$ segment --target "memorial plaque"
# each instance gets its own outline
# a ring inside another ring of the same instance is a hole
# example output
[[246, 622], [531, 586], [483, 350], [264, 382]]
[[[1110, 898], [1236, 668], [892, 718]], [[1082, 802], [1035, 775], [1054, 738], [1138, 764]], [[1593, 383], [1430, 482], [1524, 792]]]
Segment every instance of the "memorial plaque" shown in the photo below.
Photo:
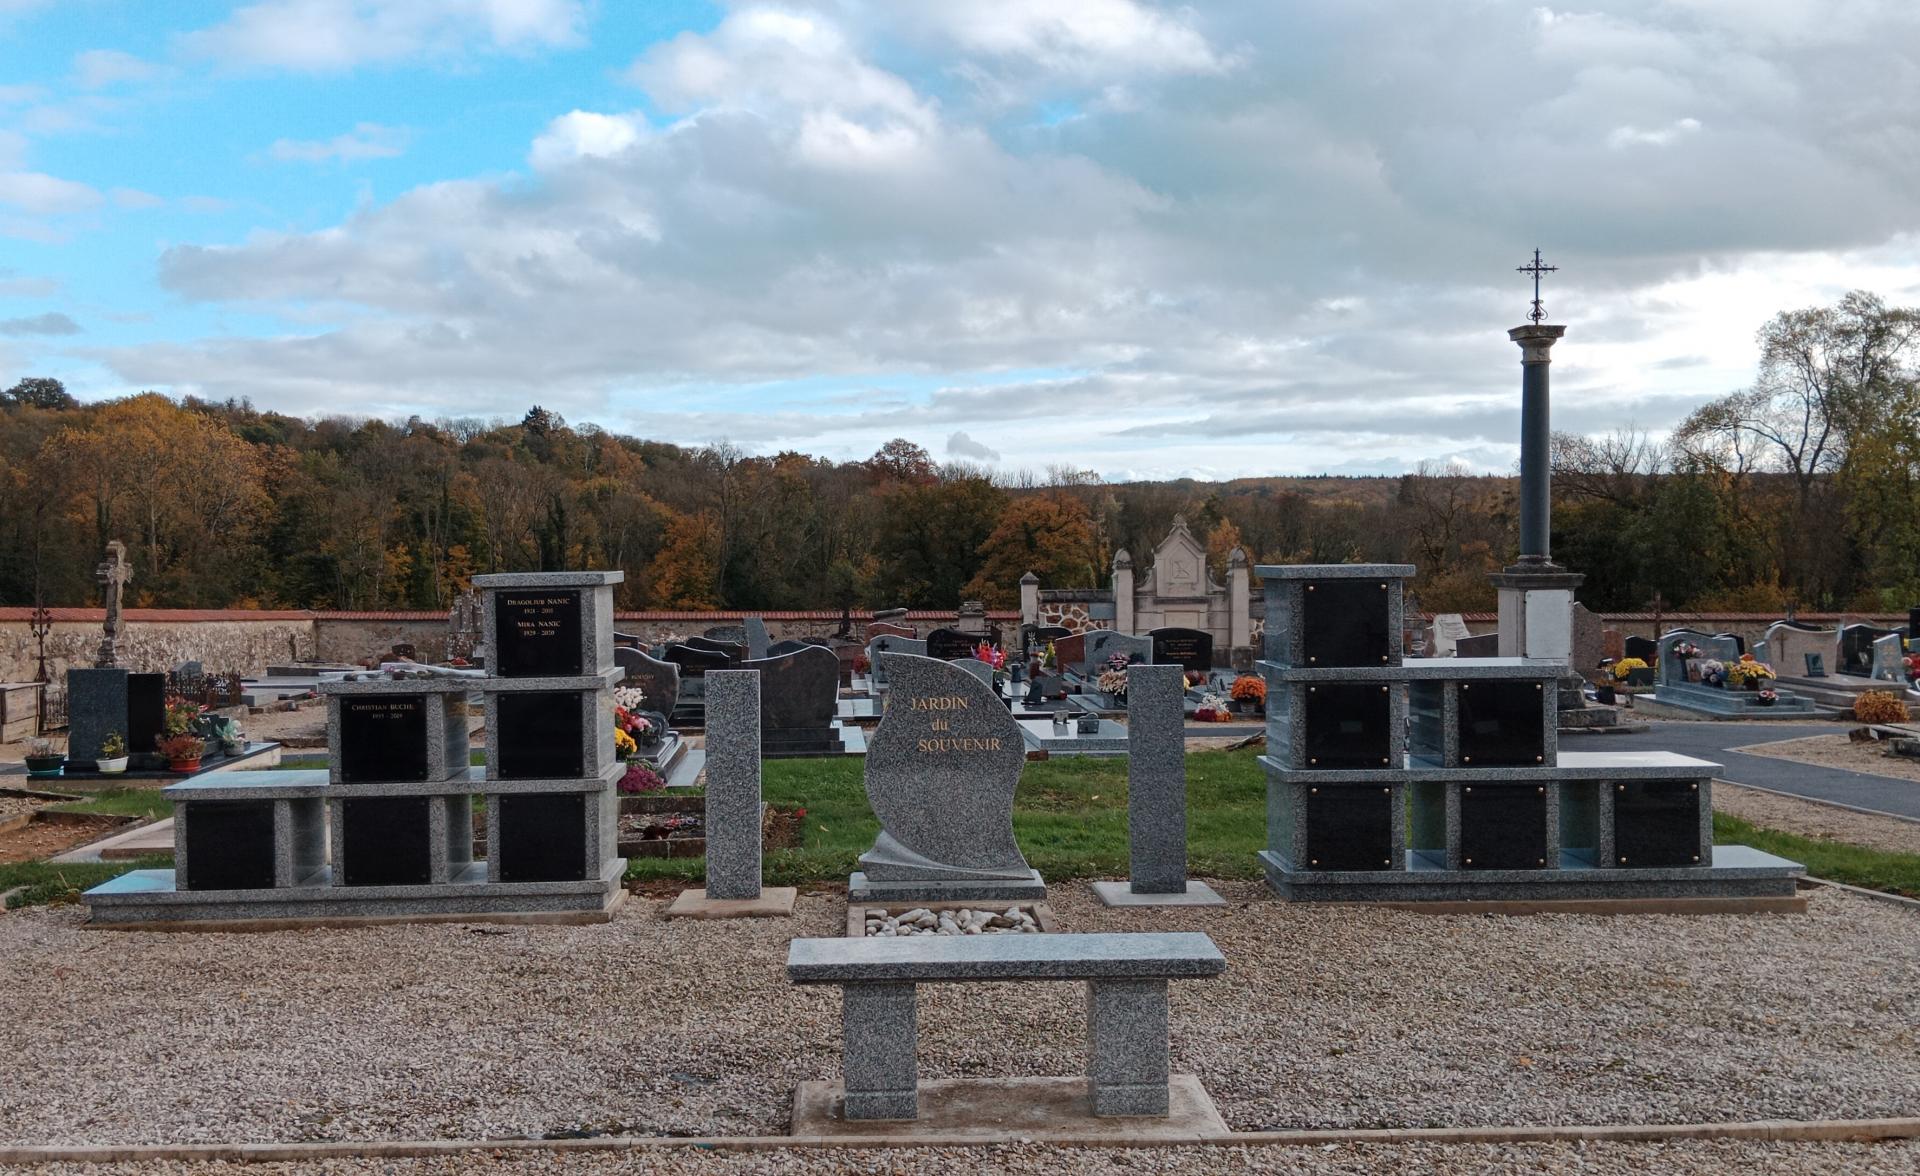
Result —
[[1477, 783], [1460, 787], [1460, 818], [1461, 868], [1471, 870], [1500, 869], [1543, 869], [1549, 866], [1546, 786], [1534, 784], [1491, 785]]
[[1307, 830], [1305, 870], [1380, 870], [1393, 868], [1393, 835], [1392, 788], [1381, 785], [1349, 785], [1345, 786], [1314, 786], [1307, 789], [1305, 812]]
[[1700, 801], [1697, 781], [1628, 781], [1613, 785], [1614, 844], [1614, 867], [1665, 867], [1697, 865], [1702, 843]]
[[1308, 769], [1355, 769], [1391, 766], [1391, 699], [1388, 687], [1376, 684], [1318, 684], [1307, 687], [1304, 748]]
[[496, 699], [496, 710], [501, 730], [491, 733], [492, 752], [499, 757], [499, 777], [510, 779], [578, 778], [584, 774], [585, 733], [583, 708], [579, 691], [547, 692], [501, 692]]
[[185, 804], [185, 833], [188, 876], [183, 889], [194, 891], [268, 889], [275, 885], [274, 808], [273, 801], [198, 801]]
[[1824, 656], [1819, 653], [1806, 653], [1804, 656], [1805, 676], [1809, 678], [1827, 677], [1824, 665]]
[[341, 800], [341, 845], [335, 847], [345, 886], [388, 886], [425, 884], [431, 882], [432, 856], [430, 811], [431, 797], [355, 798]]
[[949, 628], [939, 628], [929, 633], [926, 639], [926, 655], [940, 660], [949, 661], [971, 658], [980, 642], [984, 639], [982, 635], [972, 634]]
[[1303, 583], [1301, 624], [1303, 665], [1315, 667], [1379, 666], [1390, 662], [1389, 581], [1376, 580], [1338, 579]]
[[1539, 682], [1515, 681], [1484, 681], [1458, 684], [1459, 748], [1462, 766], [1484, 767], [1503, 766], [1532, 766], [1544, 763], [1544, 687]]
[[161, 673], [130, 673], [127, 678], [127, 730], [123, 733], [128, 751], [135, 754], [155, 753], [156, 741], [163, 735], [166, 703], [166, 675]]
[[496, 591], [494, 603], [495, 639], [492, 654], [497, 675], [508, 678], [574, 676], [583, 674], [582, 623], [582, 597], [578, 590], [527, 589]]
[[428, 702], [424, 695], [342, 695], [339, 699], [340, 716], [339, 757], [342, 783], [403, 782], [427, 780], [429, 771], [427, 717]]
[[1177, 664], [1188, 670], [1207, 671], [1213, 669], [1213, 638], [1208, 632], [1181, 628], [1161, 628], [1148, 633], [1152, 643], [1151, 660], [1153, 664]]
[[501, 882], [550, 882], [583, 881], [587, 879], [585, 795], [580, 793], [508, 794], [499, 796], [499, 878]]

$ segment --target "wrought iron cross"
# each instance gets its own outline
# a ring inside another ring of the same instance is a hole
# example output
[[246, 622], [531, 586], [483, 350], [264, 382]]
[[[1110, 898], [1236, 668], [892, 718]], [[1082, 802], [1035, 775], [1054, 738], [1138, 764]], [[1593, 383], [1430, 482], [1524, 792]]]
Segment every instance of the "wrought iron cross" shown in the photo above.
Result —
[[1528, 317], [1537, 325], [1547, 316], [1540, 296], [1540, 287], [1541, 279], [1545, 273], [1557, 272], [1557, 266], [1543, 264], [1540, 250], [1536, 248], [1533, 254], [1533, 260], [1529, 265], [1518, 267], [1516, 271], [1532, 276], [1534, 287], [1534, 297], [1532, 301], [1532, 309]]

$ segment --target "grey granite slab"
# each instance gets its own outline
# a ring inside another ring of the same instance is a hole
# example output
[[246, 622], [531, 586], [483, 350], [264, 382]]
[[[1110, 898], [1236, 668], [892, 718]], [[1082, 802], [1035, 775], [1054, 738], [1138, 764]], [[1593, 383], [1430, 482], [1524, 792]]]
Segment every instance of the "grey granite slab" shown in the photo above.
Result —
[[1271, 780], [1290, 783], [1352, 784], [1382, 782], [1450, 781], [1523, 782], [1532, 780], [1637, 779], [1671, 779], [1690, 780], [1710, 777], [1720, 771], [1720, 765], [1691, 757], [1658, 752], [1635, 753], [1565, 752], [1558, 755], [1559, 763], [1553, 766], [1478, 767], [1448, 768], [1436, 762], [1402, 760], [1406, 766], [1381, 769], [1294, 769], [1272, 756], [1259, 757]]
[[1417, 574], [1417, 566], [1409, 564], [1312, 564], [1308, 565], [1256, 565], [1253, 570], [1255, 577], [1262, 580], [1301, 581], [1343, 579], [1410, 579]]
[[478, 681], [476, 689], [490, 693], [535, 692], [547, 692], [569, 690], [594, 691], [619, 686], [625, 673], [624, 667], [615, 665], [589, 675], [558, 677], [537, 677], [511, 678], [489, 677]]
[[1013, 796], [1025, 763], [1026, 745], [1018, 723], [988, 685], [950, 662], [914, 655], [886, 653], [879, 660], [891, 683], [887, 712], [866, 745], [865, 791], [882, 828], [872, 848], [859, 859], [870, 883], [975, 883], [985, 881], [1028, 881], [1034, 876], [1012, 835]]
[[1135, 665], [1128, 669], [1128, 762], [1129, 880], [1134, 894], [1185, 894], [1187, 884], [1187, 786], [1183, 707], [1184, 673], [1180, 666]]
[[705, 798], [706, 857], [706, 895], [714, 899], [734, 900], [759, 898], [762, 883], [761, 774], [762, 675], [757, 669], [709, 671], [707, 677], [707, 784]]
[[1448, 870], [1410, 853], [1407, 870], [1395, 871], [1333, 872], [1293, 870], [1286, 860], [1266, 850], [1259, 855], [1271, 889], [1290, 901], [1500, 901], [1504, 900], [1789, 897], [1795, 893], [1795, 876], [1805, 872], [1802, 865], [1744, 846], [1716, 846], [1712, 865], [1629, 869], [1597, 869], [1589, 856], [1563, 851], [1559, 870]]
[[1182, 891], [1174, 893], [1134, 893], [1128, 881], [1095, 880], [1091, 884], [1094, 893], [1105, 907], [1152, 907], [1219, 906], [1226, 905], [1226, 900], [1205, 882], [1187, 880]]
[[892, 903], [902, 902], [971, 901], [994, 902], [1046, 898], [1047, 885], [1038, 870], [1029, 870], [1024, 877], [1014, 879], [994, 878], [973, 879], [888, 881], [870, 880], [866, 873], [857, 871], [850, 875], [848, 886], [850, 900]]
[[1087, 1072], [1092, 1112], [1099, 1117], [1142, 1116], [1167, 1116], [1169, 1109], [1169, 1029], [1168, 980], [1160, 978], [1092, 979], [1086, 985], [1087, 1031]]
[[465, 774], [443, 781], [332, 785], [326, 794], [330, 799], [372, 797], [376, 798], [430, 795], [448, 795], [554, 793], [612, 791], [626, 771], [626, 763], [615, 760], [604, 765], [597, 776], [579, 777], [511, 779], [487, 779], [485, 766], [472, 765]]
[[329, 787], [326, 769], [305, 770], [251, 770], [217, 773], [191, 778], [161, 789], [162, 796], [174, 800], [239, 800], [301, 798], [325, 795]]
[[131, 925], [230, 920], [449, 917], [506, 914], [591, 914], [611, 909], [624, 895], [619, 882], [626, 863], [618, 858], [618, 867], [596, 880], [578, 883], [487, 883], [484, 867], [476, 862], [449, 883], [402, 887], [334, 887], [329, 870], [322, 870], [303, 885], [266, 890], [192, 892], [176, 890], [174, 869], [132, 871], [86, 892], [94, 923]]
[[469, 695], [478, 693], [495, 679], [483, 677], [463, 677], [453, 678], [437, 676], [414, 678], [392, 678], [383, 675], [358, 679], [323, 679], [313, 688], [321, 697], [376, 695]]
[[770, 637], [764, 619], [759, 616], [749, 616], [744, 623], [744, 629], [747, 647], [746, 657], [750, 660], [760, 660], [769, 657]]
[[542, 572], [491, 573], [474, 576], [471, 581], [472, 587], [483, 590], [505, 588], [513, 589], [551, 587], [555, 588], [612, 586], [624, 582], [625, 574], [619, 570], [565, 571]]
[[1471, 681], [1491, 679], [1555, 681], [1567, 670], [1564, 663], [1540, 659], [1498, 658], [1423, 658], [1407, 660], [1398, 665], [1337, 667], [1300, 667], [1264, 659], [1257, 662], [1254, 669], [1268, 679], [1270, 685], [1280, 682], [1320, 682], [1365, 681], [1402, 682], [1422, 680], [1443, 681]]
[[980, 980], [1057, 980], [1134, 977], [1187, 978], [1218, 975], [1226, 969], [1225, 959], [1208, 936], [1197, 932], [1146, 932], [946, 937], [796, 939], [791, 941], [787, 969], [794, 983], [926, 982]]

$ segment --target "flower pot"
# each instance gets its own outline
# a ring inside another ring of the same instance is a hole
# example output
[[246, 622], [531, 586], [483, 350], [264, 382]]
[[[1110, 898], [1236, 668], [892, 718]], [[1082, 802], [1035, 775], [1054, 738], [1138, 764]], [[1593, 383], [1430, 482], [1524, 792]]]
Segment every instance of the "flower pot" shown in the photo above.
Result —
[[1744, 689], [1751, 692], [1757, 692], [1760, 688], [1760, 680], [1756, 678], [1748, 678], [1743, 685]]
[[64, 756], [59, 755], [43, 756], [34, 756], [28, 755], [25, 759], [28, 776], [50, 776], [60, 774], [64, 761]]
[[178, 759], [169, 759], [168, 766], [170, 771], [178, 773], [190, 773], [198, 771], [201, 765], [201, 757], [197, 756], [191, 759], [184, 760]]
[[1764, 707], [1770, 707], [1775, 705], [1776, 699], [1766, 698], [1760, 698], [1756, 700], [1757, 705]]
[[115, 758], [98, 758], [95, 763], [95, 770], [103, 774], [117, 774], [125, 772], [129, 763], [129, 756], [123, 755]]
[[1617, 699], [1615, 688], [1611, 685], [1602, 684], [1597, 686], [1595, 690], [1597, 702], [1610, 705], [1615, 704]]
[[1627, 684], [1631, 686], [1654, 686], [1654, 672], [1652, 668], [1630, 670], [1626, 680]]

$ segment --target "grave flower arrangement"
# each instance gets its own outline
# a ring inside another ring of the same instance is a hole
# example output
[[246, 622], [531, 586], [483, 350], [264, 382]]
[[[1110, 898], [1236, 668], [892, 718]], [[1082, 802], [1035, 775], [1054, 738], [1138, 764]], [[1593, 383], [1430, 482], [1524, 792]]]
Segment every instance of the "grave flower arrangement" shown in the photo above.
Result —
[[982, 640], [976, 647], [973, 654], [975, 659], [985, 663], [997, 673], [1004, 672], [1007, 666], [1007, 651]]
[[117, 731], [110, 731], [102, 740], [96, 760], [96, 770], [104, 774], [117, 774], [126, 771], [129, 757], [124, 737]]
[[1258, 706], [1264, 706], [1266, 700], [1267, 688], [1264, 679], [1256, 675], [1244, 674], [1235, 679], [1231, 688], [1231, 696], [1235, 702], [1248, 703]]
[[1718, 659], [1709, 659], [1701, 663], [1700, 670], [1700, 680], [1703, 685], [1714, 686], [1723, 686], [1726, 680], [1726, 665]]
[[206, 745], [205, 740], [193, 734], [185, 732], [163, 736], [156, 743], [158, 753], [167, 759], [170, 770], [177, 772], [189, 772], [198, 770]]
[[1684, 659], [1699, 658], [1704, 651], [1699, 646], [1683, 640], [1675, 643], [1670, 651], [1674, 656]]
[[1128, 693], [1127, 675], [1124, 668], [1110, 668], [1099, 673], [1096, 684], [1099, 691], [1123, 699]]
[[28, 741], [28, 749], [25, 759], [27, 771], [30, 776], [41, 776], [57, 774], [61, 769], [64, 762], [64, 754], [53, 740], [45, 738], [34, 738]]
[[863, 675], [867, 674], [871, 668], [871, 662], [867, 655], [863, 652], [855, 655], [853, 662], [853, 669], [856, 674]]
[[1759, 689], [1762, 682], [1772, 679], [1776, 676], [1771, 667], [1754, 659], [1750, 653], [1725, 668], [1728, 686], [1754, 690]]
[[1233, 718], [1230, 702], [1216, 694], [1208, 693], [1203, 695], [1196, 708], [1194, 716], [1198, 722], [1230, 722]]
[[621, 794], [642, 794], [663, 791], [666, 786], [664, 779], [654, 770], [642, 763], [634, 762], [629, 764], [626, 772], [618, 782], [617, 789]]
[[614, 733], [617, 755], [623, 758], [637, 754], [638, 750], [637, 742], [623, 729], [617, 726]]
[[1613, 664], [1612, 671], [1614, 678], [1618, 681], [1626, 681], [1635, 670], [1644, 670], [1649, 668], [1648, 664], [1642, 659], [1635, 657], [1621, 658]]
[[1777, 702], [1778, 696], [1776, 691], [1770, 688], [1764, 688], [1758, 691], [1757, 701], [1760, 706], [1772, 706]]

